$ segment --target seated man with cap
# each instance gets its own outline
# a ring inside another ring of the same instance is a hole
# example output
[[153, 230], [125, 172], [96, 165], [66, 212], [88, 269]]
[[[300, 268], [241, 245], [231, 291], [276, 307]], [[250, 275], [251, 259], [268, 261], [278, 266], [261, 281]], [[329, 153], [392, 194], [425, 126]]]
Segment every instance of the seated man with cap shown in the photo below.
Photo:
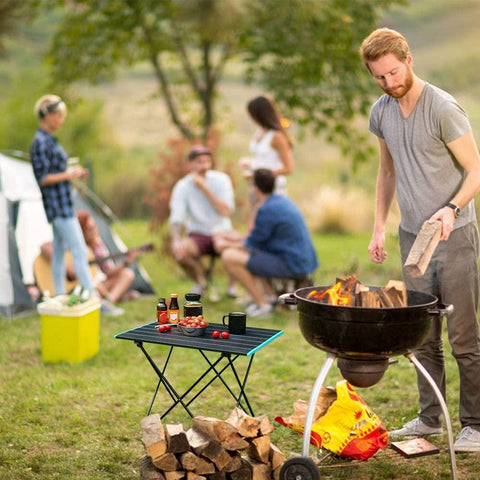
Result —
[[233, 187], [229, 176], [225, 173], [211, 169], [212, 163], [212, 155], [211, 150], [203, 146], [195, 146], [189, 151], [188, 158], [190, 172], [175, 184], [170, 201], [170, 211], [169, 222], [172, 242], [171, 246], [173, 255], [184, 270], [196, 283], [190, 292], [197, 293], [203, 293], [206, 289], [206, 282], [204, 269], [200, 259], [202, 255], [215, 253], [214, 244], [214, 234], [232, 231], [232, 226], [230, 218], [234, 210], [234, 196]]

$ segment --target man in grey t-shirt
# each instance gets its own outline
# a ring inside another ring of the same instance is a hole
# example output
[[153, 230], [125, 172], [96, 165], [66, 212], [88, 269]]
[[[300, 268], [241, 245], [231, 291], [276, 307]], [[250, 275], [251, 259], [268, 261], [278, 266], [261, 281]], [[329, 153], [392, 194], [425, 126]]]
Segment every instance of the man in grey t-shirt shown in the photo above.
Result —
[[[473, 199], [480, 189], [480, 158], [467, 116], [452, 96], [420, 79], [413, 71], [413, 59], [405, 38], [393, 29], [381, 28], [373, 32], [363, 41], [360, 51], [363, 62], [385, 94], [371, 107], [370, 130], [378, 137], [380, 153], [374, 233], [368, 249], [371, 261], [381, 264], [386, 258], [384, 233], [387, 217], [395, 192], [401, 212], [399, 236], [403, 264], [424, 221], [442, 221], [441, 240], [424, 275], [420, 277], [411, 277], [405, 269], [403, 273], [407, 288], [435, 295], [441, 303], [453, 304], [455, 311], [447, 320], [448, 336], [460, 375], [460, 420], [463, 427], [454, 444], [455, 452], [480, 452], [480, 343], [477, 313], [479, 287], [477, 262], [478, 258], [478, 232]], [[421, 374], [417, 374], [420, 405], [419, 417], [409, 422], [401, 429], [391, 432], [390, 436], [418, 436], [442, 433], [440, 404], [432, 388]], [[445, 397], [446, 384], [442, 336], [442, 317], [433, 318], [431, 330], [425, 342], [414, 354], [427, 370]]]

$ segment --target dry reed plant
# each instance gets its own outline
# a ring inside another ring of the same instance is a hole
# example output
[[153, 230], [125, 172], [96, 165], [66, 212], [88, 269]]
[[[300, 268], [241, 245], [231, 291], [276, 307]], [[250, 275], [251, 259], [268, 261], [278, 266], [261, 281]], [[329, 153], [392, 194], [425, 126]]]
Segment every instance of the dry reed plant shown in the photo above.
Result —
[[[345, 186], [339, 186], [323, 185], [307, 197], [297, 203], [305, 216], [308, 227], [312, 232], [325, 233], [343, 233], [348, 234], [369, 233], [373, 230], [375, 205], [374, 194], [356, 188]], [[394, 201], [390, 211], [386, 227], [386, 232], [396, 234], [398, 225], [400, 221], [400, 215], [397, 203]]]
[[343, 187], [325, 185], [313, 192], [309, 199], [302, 201], [299, 205], [305, 216], [308, 225], [311, 231], [327, 233], [364, 233], [370, 231], [373, 225], [374, 207], [374, 202], [369, 195], [361, 190]]

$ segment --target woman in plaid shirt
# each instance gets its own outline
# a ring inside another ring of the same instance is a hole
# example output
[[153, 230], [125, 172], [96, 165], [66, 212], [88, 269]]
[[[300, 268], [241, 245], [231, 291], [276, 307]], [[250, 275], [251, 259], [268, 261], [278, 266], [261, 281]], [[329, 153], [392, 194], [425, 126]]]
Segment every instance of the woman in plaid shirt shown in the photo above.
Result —
[[60, 129], [66, 118], [67, 108], [61, 98], [55, 95], [45, 95], [36, 102], [34, 111], [41, 121], [31, 146], [31, 159], [34, 173], [40, 188], [47, 218], [53, 229], [53, 245], [52, 272], [56, 295], [65, 293], [66, 266], [64, 257], [66, 250], [70, 250], [73, 258], [76, 275], [84, 289], [93, 290], [93, 285], [87, 258], [87, 249], [81, 229], [73, 208], [71, 180], [87, 178], [89, 171], [77, 165], [67, 167], [68, 156], [52, 133]]

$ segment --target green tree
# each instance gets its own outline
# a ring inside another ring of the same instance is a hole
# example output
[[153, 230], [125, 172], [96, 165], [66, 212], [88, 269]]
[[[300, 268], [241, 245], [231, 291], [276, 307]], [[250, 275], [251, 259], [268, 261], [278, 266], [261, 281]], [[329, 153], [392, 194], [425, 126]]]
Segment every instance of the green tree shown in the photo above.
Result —
[[0, 0], [0, 56], [4, 56], [6, 53], [6, 49], [4, 43], [4, 37], [8, 36], [12, 36], [17, 33], [18, 23], [23, 20], [28, 19], [32, 17], [36, 1], [37, 0]]
[[354, 122], [357, 115], [366, 115], [371, 105], [371, 94], [379, 94], [359, 57], [358, 50], [363, 39], [377, 26], [384, 11], [394, 3], [405, 4], [404, 0], [323, 0], [290, 0], [286, 1], [264, 0], [251, 2], [251, 14], [255, 21], [244, 33], [243, 43], [244, 59], [248, 65], [247, 79], [259, 82], [268, 90], [274, 92], [277, 100], [286, 107], [281, 110], [301, 125], [308, 125], [316, 132], [325, 132], [328, 140], [340, 146], [345, 154], [350, 153], [354, 165], [365, 159], [368, 152], [367, 141], [355, 127]]
[[329, 139], [341, 145], [344, 150], [353, 152], [355, 160], [362, 159], [365, 153], [352, 125], [356, 113], [365, 114], [371, 86], [357, 53], [360, 42], [376, 25], [383, 10], [402, 0], [238, 0], [53, 0], [48, 4], [65, 7], [65, 15], [56, 32], [50, 54], [55, 80], [70, 83], [83, 78], [93, 82], [112, 79], [119, 67], [129, 66], [142, 61], [150, 62], [157, 80], [160, 93], [167, 106], [172, 121], [185, 138], [206, 137], [215, 120], [214, 103], [226, 64], [234, 55], [246, 63], [248, 80], [262, 83], [287, 110], [292, 119], [326, 133]]

